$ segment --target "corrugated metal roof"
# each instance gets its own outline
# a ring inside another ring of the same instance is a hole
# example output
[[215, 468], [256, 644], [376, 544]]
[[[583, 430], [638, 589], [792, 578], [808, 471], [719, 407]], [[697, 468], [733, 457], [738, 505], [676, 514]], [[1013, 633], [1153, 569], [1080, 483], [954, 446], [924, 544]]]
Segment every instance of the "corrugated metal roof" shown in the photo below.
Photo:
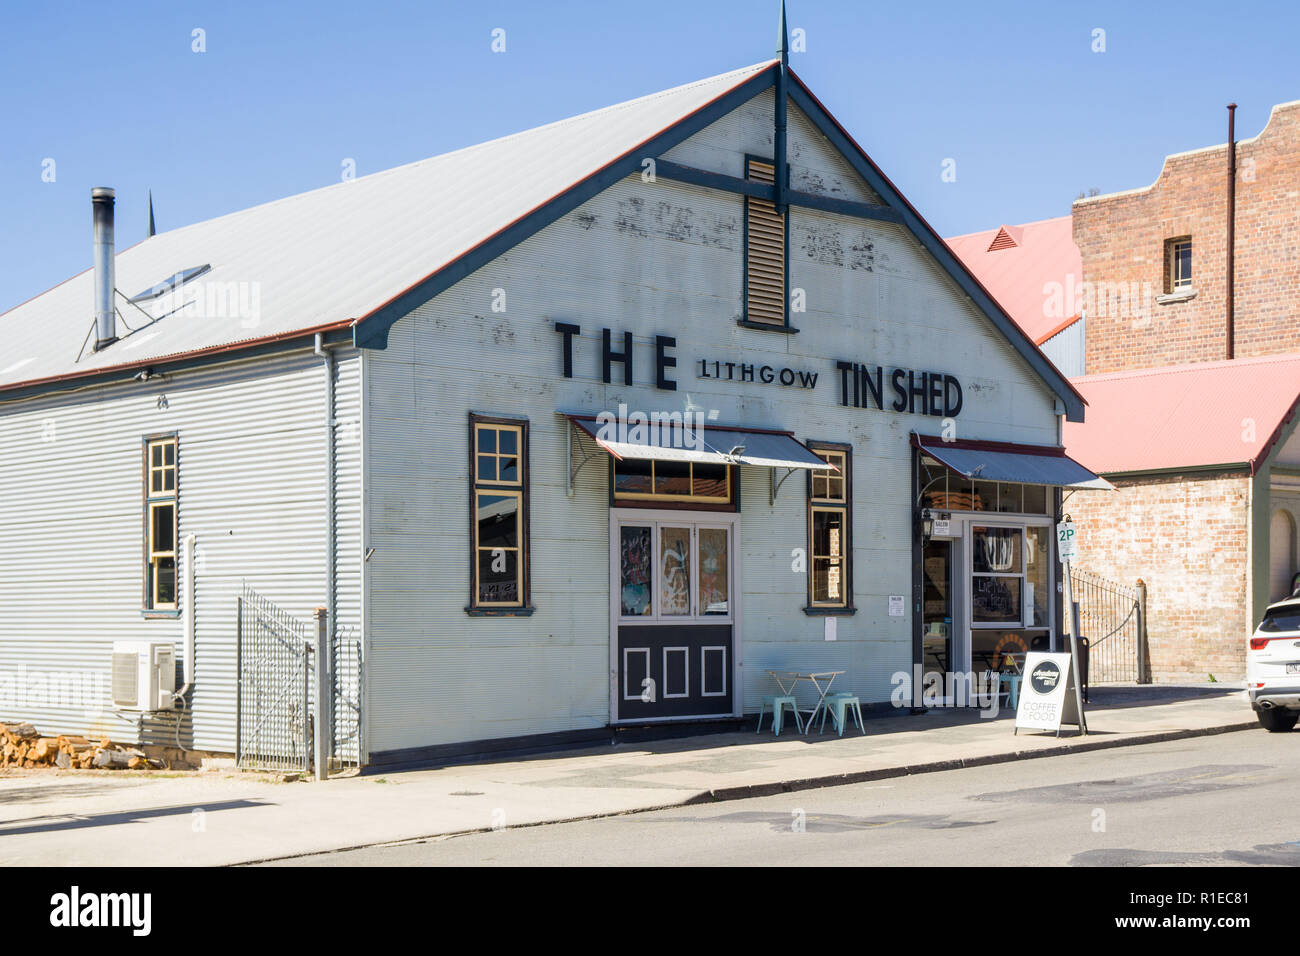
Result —
[[[1082, 280], [1081, 255], [1073, 240], [1071, 216], [1066, 216], [1015, 226], [1003, 225], [998, 228], [950, 238], [944, 241], [1038, 346], [1079, 316], [1075, 309], [1064, 315], [1049, 307], [1049, 295], [1043, 288], [1049, 283], [1057, 283], [1063, 291]], [[1063, 305], [1071, 304], [1071, 298], [1063, 295]]]
[[[116, 255], [116, 284], [129, 297], [185, 269], [210, 263], [211, 271], [183, 286], [177, 300], [159, 299], [159, 311], [188, 305], [146, 329], [75, 361], [93, 318], [92, 273], [88, 270], [0, 316], [4, 353], [0, 360], [0, 388], [79, 373], [98, 371], [342, 324], [365, 315], [552, 198], [772, 65], [772, 60], [415, 163], [319, 189], [150, 237]], [[151, 319], [118, 299], [119, 312], [130, 327], [141, 327]]]
[[1090, 403], [1087, 423], [1065, 423], [1064, 440], [1069, 454], [1100, 474], [1247, 463], [1253, 471], [1271, 449], [1280, 428], [1300, 403], [1300, 353], [1083, 376], [1071, 380]]

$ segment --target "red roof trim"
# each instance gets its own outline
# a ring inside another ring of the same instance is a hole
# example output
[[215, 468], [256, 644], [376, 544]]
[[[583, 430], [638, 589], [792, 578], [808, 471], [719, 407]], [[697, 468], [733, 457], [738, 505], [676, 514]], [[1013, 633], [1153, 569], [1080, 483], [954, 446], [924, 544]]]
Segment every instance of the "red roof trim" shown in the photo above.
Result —
[[1035, 345], [1040, 346], [1050, 339], [1067, 329], [1082, 318], [1082, 314], [1080, 313], [1066, 320], [1045, 334], [1035, 341]]
[[119, 372], [176, 364], [190, 359], [250, 349], [264, 345], [312, 336], [319, 333], [342, 330], [349, 327], [348, 319], [333, 323], [264, 337], [202, 348], [185, 352], [139, 360], [133, 362], [13, 383], [0, 386], [0, 394], [14, 390], [108, 375]]

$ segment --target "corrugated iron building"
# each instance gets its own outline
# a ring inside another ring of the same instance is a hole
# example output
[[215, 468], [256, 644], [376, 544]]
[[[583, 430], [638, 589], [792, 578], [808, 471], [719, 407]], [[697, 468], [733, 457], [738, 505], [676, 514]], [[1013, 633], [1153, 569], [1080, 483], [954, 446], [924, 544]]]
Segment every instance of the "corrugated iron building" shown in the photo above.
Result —
[[[885, 706], [911, 670], [972, 673], [1005, 646], [1057, 646], [1060, 628], [1053, 535], [1060, 487], [1095, 479], [1061, 452], [1062, 419], [1081, 420], [1084, 401], [786, 65], [778, 59], [467, 149], [152, 237], [116, 255], [117, 341], [88, 332], [96, 274], [88, 271], [0, 317], [6, 350], [0, 371], [0, 675], [0, 709], [54, 731], [182, 742], [190, 749], [229, 752], [236, 747], [236, 601], [246, 585], [300, 620], [328, 606], [337, 632], [361, 636], [365, 659], [363, 763], [390, 764], [491, 747], [579, 739], [615, 724], [752, 715], [771, 688], [766, 668], [844, 670], [835, 687]], [[114, 639], [173, 641], [181, 656], [192, 619], [196, 652], [186, 713], [143, 714], [114, 707], [106, 690]], [[645, 438], [637, 415], [671, 415], [701, 428]], [[151, 459], [156, 442], [174, 443], [174, 467]], [[192, 605], [182, 543], [194, 539]], [[50, 694], [48, 683], [76, 678], [72, 695]]]

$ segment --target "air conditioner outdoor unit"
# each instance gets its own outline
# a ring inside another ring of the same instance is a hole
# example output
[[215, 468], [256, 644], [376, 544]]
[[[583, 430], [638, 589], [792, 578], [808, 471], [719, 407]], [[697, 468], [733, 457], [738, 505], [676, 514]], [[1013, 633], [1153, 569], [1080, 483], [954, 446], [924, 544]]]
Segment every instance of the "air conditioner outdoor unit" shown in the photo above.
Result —
[[175, 651], [172, 642], [142, 641], [115, 641], [113, 645], [111, 691], [114, 706], [119, 709], [148, 712], [173, 709], [172, 696], [175, 690]]

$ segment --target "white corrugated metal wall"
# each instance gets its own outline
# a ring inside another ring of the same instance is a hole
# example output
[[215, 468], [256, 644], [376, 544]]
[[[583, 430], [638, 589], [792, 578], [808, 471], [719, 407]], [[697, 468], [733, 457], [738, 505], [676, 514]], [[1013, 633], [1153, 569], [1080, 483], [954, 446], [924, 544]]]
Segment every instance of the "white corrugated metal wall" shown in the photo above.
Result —
[[[574, 499], [565, 497], [564, 426], [554, 410], [681, 409], [686, 399], [719, 412], [719, 421], [791, 428], [802, 438], [851, 442], [854, 447], [854, 579], [857, 614], [838, 621], [839, 642], [824, 643], [822, 618], [805, 616], [806, 578], [791, 571], [791, 549], [806, 546], [806, 498], [799, 475], [788, 481], [771, 509], [766, 470], [745, 468], [742, 480], [743, 618], [746, 710], [756, 710], [763, 664], [800, 658], [848, 666], [846, 686], [870, 702], [888, 699], [891, 673], [911, 666], [911, 619], [887, 616], [887, 595], [910, 592], [909, 430], [938, 431], [938, 419], [840, 407], [837, 359], [956, 373], [966, 389], [960, 436], [1055, 444], [1053, 397], [1029, 367], [912, 238], [898, 227], [803, 209], [792, 209], [790, 285], [807, 291], [807, 312], [793, 316], [797, 336], [737, 328], [742, 298], [743, 207], [739, 196], [632, 176], [611, 188], [396, 323], [386, 350], [365, 353], [367, 545], [376, 549], [367, 566], [371, 753], [470, 740], [604, 726], [608, 720], [608, 480], [603, 457], [578, 476]], [[530, 417], [533, 617], [469, 618], [468, 412]], [[678, 161], [739, 176], [744, 153], [771, 155], [770, 93], [709, 127], [667, 155]], [[799, 112], [790, 108], [792, 180], [807, 190], [864, 199], [869, 194]], [[699, 380], [691, 367], [702, 356], [819, 370], [816, 390]], [[597, 364], [603, 327], [635, 333], [635, 386], [602, 384]], [[655, 333], [677, 336], [677, 392], [653, 389]], [[556, 320], [580, 324], [572, 379], [562, 379]]]
[[1043, 352], [1068, 379], [1085, 375], [1086, 317], [1083, 317], [1044, 342], [1040, 347]]
[[[184, 650], [181, 620], [142, 617], [142, 436], [175, 431], [179, 436], [179, 536], [196, 535], [196, 663], [192, 735], [183, 727], [182, 742], [196, 750], [234, 750], [235, 692], [235, 599], [243, 580], [304, 620], [324, 601], [325, 535], [325, 386], [323, 362], [308, 349], [286, 356], [185, 371], [144, 382], [112, 384], [0, 406], [0, 497], [5, 513], [0, 525], [0, 717], [30, 719], [42, 731], [136, 740], [136, 722], [112, 711], [108, 695], [111, 646], [114, 639], [165, 639], [175, 643], [178, 663]], [[340, 556], [338, 571], [341, 621], [359, 624], [360, 589], [359, 441], [339, 445]], [[356, 420], [359, 413], [359, 357], [349, 350], [339, 357], [337, 394], [339, 418]], [[148, 722], [146, 741], [171, 744], [175, 725], [165, 718]], [[41, 684], [71, 688], [72, 693], [42, 691]]]

